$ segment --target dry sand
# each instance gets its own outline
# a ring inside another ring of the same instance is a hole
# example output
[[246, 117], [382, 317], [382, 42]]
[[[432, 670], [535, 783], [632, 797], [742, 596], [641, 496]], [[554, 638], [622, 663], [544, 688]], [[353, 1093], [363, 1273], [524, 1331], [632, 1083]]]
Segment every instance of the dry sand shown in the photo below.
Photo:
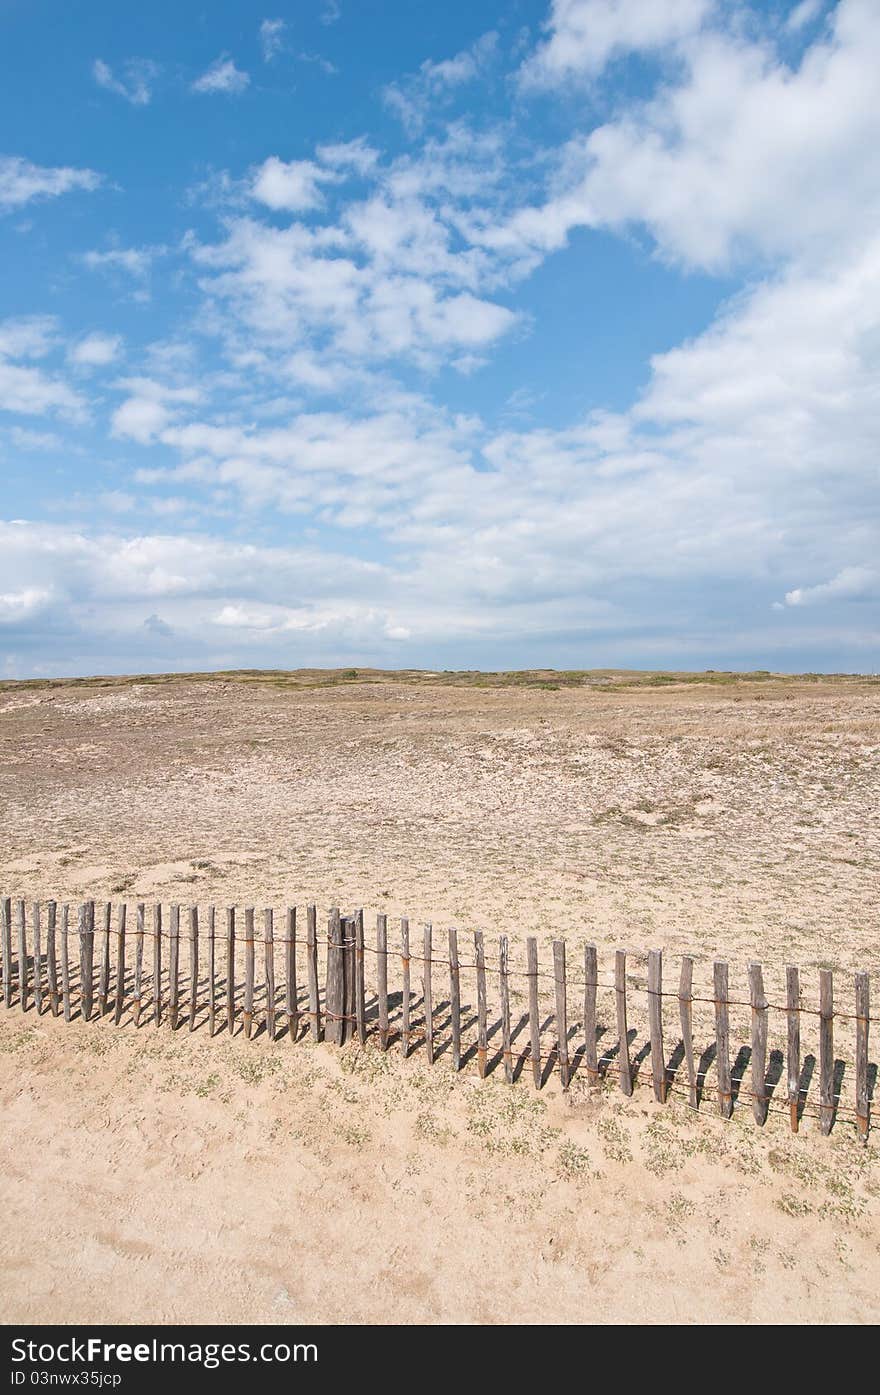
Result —
[[[782, 1114], [757, 1129], [744, 1102], [726, 1123], [706, 1103], [696, 1117], [680, 1101], [657, 1107], [642, 1089], [628, 1102], [609, 1083], [591, 1094], [578, 1074], [569, 1092], [487, 1080], [378, 1051], [225, 1038], [56, 1020], [0, 1012], [0, 1196], [9, 1217], [0, 1302], [8, 1320], [443, 1321], [876, 1321], [880, 1313], [880, 1170], [875, 1142], [862, 1149], [844, 1119], [825, 1140], [809, 1119], [794, 1139]], [[567, 936], [572, 957], [587, 938], [599, 942], [604, 969], [614, 945], [696, 952], [701, 975], [716, 952], [730, 958], [733, 988], [742, 994], [747, 959], [763, 960], [769, 995], [779, 998], [784, 963], [800, 963], [808, 996], [819, 965], [833, 966], [848, 998], [853, 967], [876, 969], [880, 684], [853, 679], [648, 687], [589, 682], [566, 688], [369, 677], [375, 681], [311, 687], [313, 681], [223, 679], [17, 687], [0, 690], [3, 822], [0, 888], [10, 896], [355, 907], [447, 925], [508, 932], [518, 961], [526, 934]]]

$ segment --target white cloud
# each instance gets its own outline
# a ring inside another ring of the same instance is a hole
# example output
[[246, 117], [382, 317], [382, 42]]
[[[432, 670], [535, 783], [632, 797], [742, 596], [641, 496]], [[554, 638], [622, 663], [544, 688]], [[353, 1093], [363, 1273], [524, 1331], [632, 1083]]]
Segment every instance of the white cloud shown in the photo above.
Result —
[[488, 31], [468, 48], [457, 53], [451, 58], [439, 61], [425, 60], [416, 73], [386, 86], [382, 93], [384, 103], [399, 119], [409, 135], [416, 136], [421, 132], [433, 108], [445, 106], [450, 94], [463, 85], [483, 76], [493, 61], [497, 52], [498, 36], [495, 31]]
[[252, 197], [275, 211], [305, 211], [319, 206], [324, 200], [319, 185], [335, 178], [334, 173], [310, 161], [304, 160], [285, 162], [274, 156], [267, 159], [255, 173], [251, 188]]
[[819, 17], [824, 7], [824, 0], [800, 0], [800, 3], [796, 4], [789, 14], [786, 20], [786, 28], [792, 32], [798, 32]]
[[12, 443], [18, 450], [35, 451], [59, 451], [63, 444], [61, 438], [53, 432], [40, 432], [18, 427], [13, 427], [9, 434]]
[[191, 85], [191, 90], [197, 94], [206, 95], [224, 94], [229, 95], [240, 95], [249, 86], [250, 76], [246, 71], [239, 70], [231, 58], [221, 56], [197, 79]]
[[877, 596], [880, 591], [880, 575], [874, 568], [863, 566], [845, 568], [828, 581], [813, 586], [795, 588], [785, 594], [785, 604], [790, 607], [800, 607], [826, 604], [838, 600], [860, 599], [870, 596]]
[[93, 65], [93, 77], [99, 86], [122, 97], [131, 104], [137, 106], [145, 106], [151, 102], [153, 85], [160, 72], [160, 67], [149, 59], [134, 58], [124, 61], [122, 67], [123, 77], [116, 76], [108, 64], [97, 58]]
[[[869, 0], [840, 0], [830, 29], [807, 49], [797, 69], [788, 68], [768, 43], [710, 29], [691, 39], [682, 54], [687, 64], [683, 80], [662, 85], [654, 97], [569, 143], [561, 167], [558, 191], [542, 206], [520, 210], [507, 224], [486, 230], [485, 242], [497, 250], [544, 253], [562, 246], [572, 228], [646, 226], [664, 256], [690, 267], [725, 271], [735, 259], [788, 257], [813, 251], [823, 254], [842, 235], [848, 241], [874, 228], [880, 215], [880, 191], [873, 154], [880, 143], [880, 106], [873, 98], [880, 55], [880, 9]], [[653, 7], [636, 6], [641, 13], [653, 14]]]
[[259, 29], [259, 37], [263, 61], [270, 64], [282, 50], [284, 42], [283, 36], [287, 26], [283, 19], [262, 19]]
[[94, 171], [84, 168], [39, 166], [21, 157], [15, 156], [0, 156], [0, 210], [17, 209], [36, 199], [58, 196], [76, 190], [93, 191], [100, 185], [102, 177]]
[[519, 75], [524, 87], [556, 87], [569, 78], [594, 78], [613, 59], [629, 53], [651, 52], [695, 34], [714, 5], [712, 0], [603, 0], [553, 0], [550, 17], [546, 25], [550, 35], [525, 62]]
[[0, 625], [5, 626], [16, 625], [32, 619], [46, 609], [51, 599], [51, 591], [31, 587], [16, 591], [0, 592]]
[[95, 332], [85, 336], [70, 347], [68, 351], [68, 359], [78, 367], [90, 368], [108, 366], [120, 356], [122, 349], [122, 336]]
[[164, 254], [166, 248], [159, 246], [142, 246], [144, 247], [113, 248], [105, 250], [91, 250], [83, 254], [82, 259], [86, 266], [94, 270], [108, 270], [125, 274], [133, 279], [143, 281], [148, 277], [155, 259]]
[[379, 152], [369, 144], [364, 136], [345, 142], [318, 145], [316, 153], [321, 164], [333, 168], [348, 168], [364, 176], [374, 170], [379, 158]]
[[111, 431], [114, 436], [130, 439], [144, 445], [150, 443], [170, 423], [175, 420], [179, 407], [196, 404], [201, 396], [199, 389], [188, 387], [171, 387], [156, 380], [144, 377], [120, 379], [116, 386], [130, 394], [112, 414]]
[[40, 369], [18, 361], [44, 357], [50, 351], [55, 338], [56, 323], [51, 317], [26, 317], [0, 322], [0, 410], [23, 415], [37, 415], [55, 414], [72, 421], [84, 420], [87, 415], [86, 401], [62, 379]]
[[338, 0], [321, 0], [319, 16], [321, 23], [327, 26], [335, 24], [340, 19], [341, 13], [341, 8]]

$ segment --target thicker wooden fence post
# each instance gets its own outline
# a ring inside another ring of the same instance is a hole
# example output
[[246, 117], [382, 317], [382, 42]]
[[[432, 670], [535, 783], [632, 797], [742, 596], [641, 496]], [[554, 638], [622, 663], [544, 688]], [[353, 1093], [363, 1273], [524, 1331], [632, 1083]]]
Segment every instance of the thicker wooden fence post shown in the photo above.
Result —
[[98, 1013], [101, 1018], [106, 1013], [110, 974], [110, 946], [112, 907], [111, 902], [107, 901], [104, 908], [104, 919], [101, 948], [102, 952], [99, 970], [98, 991]]
[[216, 933], [215, 906], [211, 905], [208, 909], [208, 1021], [209, 1037], [213, 1038], [216, 1026]]
[[325, 1001], [326, 1029], [326, 1040], [337, 1045], [342, 1045], [342, 1034], [344, 1006], [344, 983], [341, 941], [342, 935], [341, 921], [338, 908], [332, 908], [329, 915]]
[[90, 1020], [93, 1002], [94, 933], [94, 900], [82, 904], [80, 915], [80, 968], [81, 972], [80, 987], [81, 1013], [86, 1021]]

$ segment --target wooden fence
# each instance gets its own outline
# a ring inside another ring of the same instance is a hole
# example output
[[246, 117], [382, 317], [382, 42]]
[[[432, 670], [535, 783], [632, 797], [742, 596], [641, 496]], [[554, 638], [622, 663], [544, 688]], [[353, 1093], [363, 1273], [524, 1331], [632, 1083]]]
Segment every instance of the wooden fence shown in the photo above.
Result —
[[[768, 1000], [761, 964], [749, 963], [743, 994], [732, 993], [727, 961], [704, 962], [682, 955], [676, 988], [665, 988], [662, 951], [642, 955], [616, 948], [606, 963], [592, 943], [583, 948], [582, 976], [571, 978], [566, 941], [552, 942], [552, 969], [540, 968], [537, 938], [526, 938], [526, 970], [512, 968], [508, 936], [500, 935], [495, 963], [487, 964], [483, 931], [472, 932], [473, 959], [460, 959], [458, 931], [446, 931], [447, 957], [437, 957], [432, 926], [427, 923], [414, 947], [407, 917], [400, 920], [398, 945], [389, 947], [387, 917], [378, 914], [374, 945], [366, 941], [363, 914], [329, 913], [326, 935], [319, 933], [316, 906], [307, 906], [302, 937], [295, 906], [287, 909], [277, 934], [274, 910], [262, 911], [262, 934], [257, 933], [254, 909], [187, 907], [137, 904], [131, 917], [127, 904], [61, 904], [0, 898], [3, 1003], [8, 1007], [126, 1023], [229, 1032], [295, 1042], [306, 1034], [341, 1045], [352, 1038], [409, 1053], [422, 1049], [431, 1065], [446, 1056], [456, 1072], [475, 1059], [480, 1078], [498, 1068], [510, 1084], [527, 1068], [538, 1090], [556, 1069], [565, 1089], [577, 1073], [596, 1086], [616, 1075], [623, 1094], [645, 1085], [661, 1104], [677, 1091], [695, 1108], [712, 1099], [723, 1118], [748, 1099], [755, 1121], [763, 1126], [770, 1111], [787, 1113], [794, 1132], [806, 1113], [828, 1134], [838, 1118], [850, 1120], [866, 1141], [877, 1066], [869, 1061], [869, 975], [860, 971], [846, 990], [851, 1012], [839, 1005], [831, 969], [818, 969], [818, 1006], [804, 1002], [799, 968], [786, 967], [783, 1001]], [[573, 1002], [582, 1009], [579, 1023], [569, 1019]], [[848, 1041], [853, 1057], [835, 1054]], [[708, 979], [695, 987], [695, 968]], [[414, 991], [413, 961], [421, 981]]]

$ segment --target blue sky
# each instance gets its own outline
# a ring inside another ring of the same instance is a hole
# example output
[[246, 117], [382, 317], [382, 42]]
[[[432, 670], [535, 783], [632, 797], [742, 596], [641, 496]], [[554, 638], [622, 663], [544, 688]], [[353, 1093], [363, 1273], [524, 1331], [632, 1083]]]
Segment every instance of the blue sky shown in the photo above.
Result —
[[439, 667], [608, 666], [875, 670], [878, 634], [877, 510], [880, 334], [880, 7], [872, 0], [565, 0], [451, 4], [316, 0], [258, 10], [239, 3], [141, 8], [0, 0], [0, 258], [0, 672], [3, 676], [321, 664]]

